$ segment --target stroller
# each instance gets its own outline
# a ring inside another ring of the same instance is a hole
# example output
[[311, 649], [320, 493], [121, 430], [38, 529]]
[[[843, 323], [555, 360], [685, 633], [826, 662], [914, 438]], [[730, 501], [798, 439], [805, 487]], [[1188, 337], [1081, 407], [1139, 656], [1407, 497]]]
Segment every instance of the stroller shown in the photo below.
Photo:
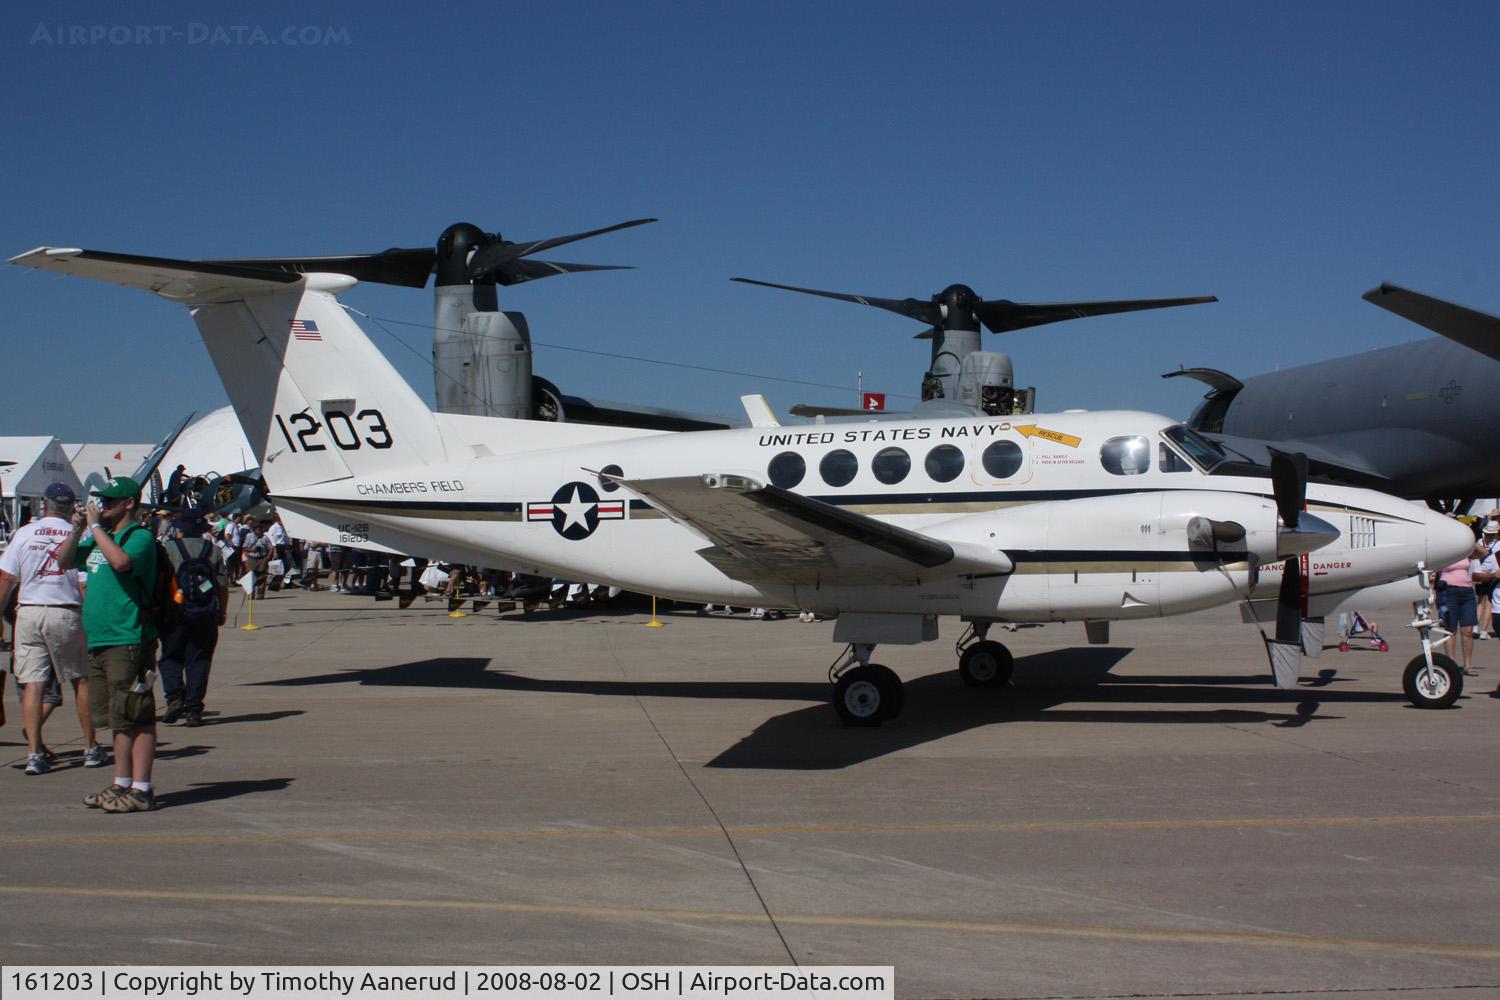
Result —
[[1349, 652], [1351, 641], [1368, 636], [1371, 648], [1383, 652], [1389, 651], [1389, 645], [1379, 633], [1376, 623], [1366, 619], [1362, 613], [1355, 609], [1352, 613], [1352, 621], [1349, 614], [1341, 613], [1339, 617], [1340, 635], [1339, 652]]

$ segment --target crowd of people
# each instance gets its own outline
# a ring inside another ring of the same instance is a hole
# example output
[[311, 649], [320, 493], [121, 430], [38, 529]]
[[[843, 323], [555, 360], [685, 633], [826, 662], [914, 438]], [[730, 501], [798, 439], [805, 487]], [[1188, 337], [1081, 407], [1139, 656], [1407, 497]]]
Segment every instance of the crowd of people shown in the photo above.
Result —
[[[1461, 667], [1466, 675], [1475, 676], [1474, 651], [1476, 640], [1500, 639], [1500, 537], [1500, 509], [1494, 509], [1486, 518], [1473, 522], [1476, 535], [1474, 548], [1465, 556], [1436, 572], [1434, 582], [1439, 614], [1445, 629], [1453, 634]], [[1493, 692], [1500, 696], [1500, 685]], [[1456, 650], [1448, 649], [1450, 655]]]

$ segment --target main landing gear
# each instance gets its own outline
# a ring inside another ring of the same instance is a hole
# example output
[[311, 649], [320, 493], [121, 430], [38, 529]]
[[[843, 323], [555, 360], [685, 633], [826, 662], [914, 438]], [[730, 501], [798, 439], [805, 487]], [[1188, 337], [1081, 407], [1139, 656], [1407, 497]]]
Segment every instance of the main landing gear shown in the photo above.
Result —
[[876, 645], [872, 643], [852, 643], [830, 669], [829, 676], [835, 687], [833, 704], [841, 720], [846, 726], [873, 727], [898, 716], [904, 704], [903, 682], [892, 670], [882, 665], [868, 662]]
[[[899, 716], [904, 704], [904, 689], [902, 680], [888, 667], [870, 662], [876, 643], [850, 643], [829, 671], [829, 680], [835, 684], [833, 704], [842, 722], [848, 726], [873, 727]], [[1006, 646], [984, 638], [991, 622], [974, 622], [970, 626], [954, 647], [959, 656], [959, 673], [966, 685], [977, 687], [1003, 687], [1009, 683], [1014, 670], [1014, 658]]]
[[977, 687], [998, 687], [1008, 685], [1014, 670], [1014, 657], [1005, 645], [985, 638], [991, 622], [971, 622], [954, 647], [959, 656], [959, 674], [966, 685]]

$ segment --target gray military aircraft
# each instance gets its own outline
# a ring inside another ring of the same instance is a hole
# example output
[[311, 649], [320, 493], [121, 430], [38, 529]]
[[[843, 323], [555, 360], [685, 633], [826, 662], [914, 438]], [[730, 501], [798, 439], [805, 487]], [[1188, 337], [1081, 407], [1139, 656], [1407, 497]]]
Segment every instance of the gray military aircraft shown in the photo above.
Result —
[[566, 244], [658, 221], [647, 217], [576, 234], [518, 243], [465, 222], [446, 227], [435, 246], [391, 249], [368, 254], [198, 261], [208, 265], [261, 268], [293, 273], [328, 272], [344, 273], [362, 282], [421, 288], [436, 275], [433, 352], [436, 411], [441, 413], [542, 420], [679, 431], [729, 428], [727, 418], [565, 394], [555, 384], [533, 373], [531, 333], [524, 314], [500, 309], [497, 289], [562, 274], [631, 268], [617, 265], [578, 264], [530, 259], [532, 255]]
[[[1017, 303], [1007, 299], [985, 300], [964, 284], [952, 284], [926, 300], [913, 298], [893, 299], [818, 290], [737, 277], [731, 281], [796, 292], [865, 305], [894, 312], [927, 325], [914, 339], [931, 341], [931, 363], [921, 382], [921, 403], [911, 412], [923, 416], [997, 415], [1032, 411], [1035, 399], [1035, 388], [1016, 389], [1013, 364], [1008, 354], [981, 350], [981, 327], [997, 334], [1056, 322], [1109, 314], [1214, 302], [1214, 296], [1163, 299], [1046, 303]], [[867, 411], [800, 405], [790, 411], [799, 416], [869, 416]]]
[[1426, 500], [1434, 509], [1461, 510], [1475, 497], [1500, 495], [1500, 465], [1492, 457], [1496, 422], [1500, 415], [1500, 318], [1387, 283], [1364, 294], [1363, 299], [1438, 333], [1440, 337], [1364, 352], [1242, 379], [1208, 367], [1167, 372], [1162, 378], [1190, 377], [1211, 387], [1187, 424], [1254, 464], [1269, 465], [1268, 447], [1307, 454], [1312, 477], [1370, 487], [1401, 496]]

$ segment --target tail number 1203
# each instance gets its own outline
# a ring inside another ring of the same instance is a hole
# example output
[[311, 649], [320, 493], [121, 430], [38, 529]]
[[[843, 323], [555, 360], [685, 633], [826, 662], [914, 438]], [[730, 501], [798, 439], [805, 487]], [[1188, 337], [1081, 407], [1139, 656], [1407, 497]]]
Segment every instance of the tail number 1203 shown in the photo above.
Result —
[[291, 415], [284, 420], [279, 414], [275, 419], [291, 451], [314, 452], [327, 450], [327, 445], [320, 440], [324, 435], [339, 449], [345, 451], [359, 450], [364, 445], [377, 449], [392, 448], [393, 438], [380, 411], [371, 407], [359, 411], [352, 417], [343, 411], [330, 409], [324, 412], [324, 421], [320, 422], [305, 410]]

